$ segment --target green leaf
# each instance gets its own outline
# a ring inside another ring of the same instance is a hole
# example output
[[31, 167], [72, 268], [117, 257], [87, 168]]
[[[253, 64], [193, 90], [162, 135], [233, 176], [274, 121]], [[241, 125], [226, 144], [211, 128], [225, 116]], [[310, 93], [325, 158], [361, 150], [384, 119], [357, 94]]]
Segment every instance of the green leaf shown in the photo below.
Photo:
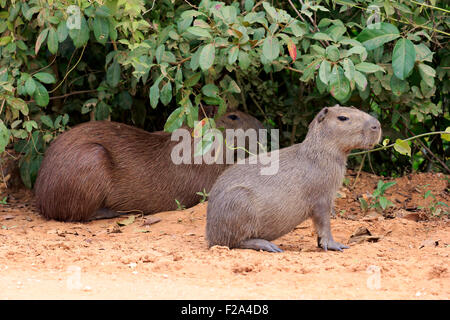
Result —
[[334, 62], [339, 60], [340, 56], [340, 54], [339, 50], [336, 46], [332, 45], [328, 46], [327, 45], [326, 52], [326, 57], [330, 60]]
[[246, 51], [239, 50], [239, 67], [243, 70], [247, 70], [251, 63], [248, 53], [244, 52]]
[[36, 82], [36, 89], [34, 93], [34, 100], [35, 100], [37, 105], [44, 107], [48, 105], [49, 101], [49, 95], [47, 90], [40, 82]]
[[79, 21], [81, 21], [79, 29], [75, 28], [69, 30], [69, 35], [73, 42], [76, 48], [82, 47], [83, 46], [88, 42], [90, 34], [90, 31], [85, 18], [82, 14]]
[[380, 66], [376, 64], [364, 62], [358, 63], [360, 64], [355, 65], [356, 70], [363, 72], [367, 74], [369, 73], [373, 73], [378, 71], [382, 71], [385, 72], [385, 70]]
[[366, 77], [365, 76], [365, 75], [358, 71], [355, 71], [354, 78], [354, 79], [358, 88], [358, 90], [362, 91], [366, 90], [366, 89], [368, 82]]
[[11, 42], [12, 38], [11, 36], [4, 36], [6, 37], [1, 37], [0, 40], [0, 46], [5, 46], [9, 43]]
[[416, 54], [416, 61], [425, 62], [425, 61], [430, 62], [432, 62], [433, 56], [434, 54], [425, 44], [421, 43], [417, 45], [414, 45]]
[[180, 107], [176, 109], [169, 115], [164, 127], [164, 131], [168, 132], [172, 132], [181, 127], [186, 116], [184, 112], [184, 107]]
[[336, 99], [341, 102], [345, 102], [349, 97], [351, 91], [350, 84], [346, 77], [344, 76], [344, 72], [340, 66], [335, 66], [332, 71], [329, 78], [329, 82], [328, 89], [332, 96]]
[[57, 29], [56, 28], [56, 32], [58, 35], [58, 41], [61, 42], [62, 42], [67, 39], [67, 37], [69, 34], [69, 29], [67, 29], [66, 20], [65, 22], [64, 20], [60, 22]]
[[116, 61], [115, 61], [107, 68], [106, 79], [107, 83], [112, 87], [116, 87], [119, 83], [120, 82], [121, 68], [118, 62]]
[[325, 60], [323, 60], [320, 66], [319, 71], [319, 75], [321, 82], [327, 85], [329, 81], [329, 79], [331, 72], [331, 64], [329, 61]]
[[250, 12], [251, 10], [254, 6], [254, 0], [246, 0], [245, 3], [244, 7], [247, 12]]
[[187, 29], [187, 33], [188, 32], [201, 38], [212, 38], [210, 32], [206, 29], [196, 26], [192, 26]]
[[169, 81], [162, 87], [161, 92], [160, 99], [163, 104], [166, 105], [172, 100], [172, 86], [170, 81]]
[[234, 80], [231, 80], [229, 84], [228, 91], [234, 93], [240, 93], [241, 91], [240, 87], [238, 85]]
[[410, 40], [402, 38], [397, 41], [395, 46], [393, 50], [392, 59], [392, 65], [395, 76], [401, 80], [405, 80], [411, 73], [413, 69], [416, 57], [415, 49], [413, 44]]
[[388, 205], [388, 201], [387, 198], [381, 196], [379, 199], [379, 203], [383, 210], [386, 209], [387, 205]]
[[2, 154], [5, 150], [5, 149], [9, 142], [10, 136], [10, 132], [3, 122], [4, 121], [0, 120], [0, 154]]
[[37, 121], [32, 120], [28, 120], [23, 123], [23, 127], [29, 132], [33, 131], [33, 128], [37, 129], [39, 128], [36, 122]]
[[37, 38], [35, 46], [35, 55], [37, 55], [42, 44], [45, 40], [48, 34], [49, 30], [48, 27], [41, 32]]
[[8, 104], [13, 108], [16, 110], [19, 110], [22, 114], [26, 116], [29, 114], [29, 110], [28, 106], [26, 102], [19, 98], [10, 98], [12, 99], [8, 99]]
[[101, 100], [95, 108], [95, 119], [98, 120], [104, 120], [108, 118], [110, 113], [110, 107], [104, 102], [102, 101]]
[[108, 39], [109, 33], [109, 21], [107, 18], [103, 17], [96, 16], [94, 19], [93, 24], [93, 29], [95, 37], [98, 42], [102, 44], [105, 44]]
[[41, 122], [50, 128], [54, 128], [53, 122], [51, 118], [49, 117], [51, 116], [46, 115], [42, 115], [40, 118]]
[[418, 66], [419, 72], [424, 79], [425, 81], [425, 77], [429, 77], [434, 78], [436, 75], [436, 70], [431, 67], [423, 63], [419, 63]]
[[200, 56], [199, 62], [200, 68], [204, 71], [208, 70], [213, 64], [214, 63], [215, 55], [215, 48], [214, 44], [207, 44], [202, 50]]
[[327, 34], [318, 32], [319, 33], [314, 33], [311, 38], [316, 40], [329, 41], [333, 41], [333, 39], [328, 35]]
[[239, 47], [237, 46], [235, 46], [231, 48], [228, 53], [228, 64], [232, 65], [233, 64], [235, 63], [238, 57], [239, 51]]
[[386, 43], [391, 41], [397, 39], [400, 35], [399, 31], [396, 26], [385, 22], [370, 24], [355, 38], [365, 46], [367, 50], [372, 50], [381, 46]]
[[150, 89], [149, 97], [152, 108], [155, 109], [157, 106], [159, 101], [160, 95], [159, 85], [159, 81], [156, 81], [152, 86]]
[[392, 75], [390, 82], [390, 86], [392, 91], [395, 95], [399, 96], [403, 93], [407, 92], [409, 89], [408, 81], [399, 79], [394, 75]]
[[447, 141], [450, 141], [450, 127], [447, 127], [445, 131], [446, 132], [448, 133], [442, 134], [441, 133], [441, 138]]
[[56, 31], [54, 28], [50, 28], [48, 33], [47, 44], [48, 49], [52, 54], [56, 54], [58, 50], [58, 36]]
[[106, 5], [101, 5], [103, 6], [98, 7], [95, 12], [95, 16], [106, 18], [107, 18], [111, 16], [111, 12], [110, 8]]
[[401, 154], [405, 155], [409, 155], [411, 158], [411, 149], [407, 141], [401, 140], [402, 139], [397, 139], [394, 145], [394, 149]]
[[191, 87], [198, 83], [201, 77], [201, 72], [199, 72], [194, 74], [184, 82], [184, 86], [188, 88], [189, 87]]
[[270, 36], [265, 39], [263, 43], [262, 50], [264, 56], [267, 60], [271, 61], [279, 57], [280, 49], [279, 40]]
[[351, 81], [355, 80], [355, 71], [356, 73], [355, 67], [351, 59], [345, 58], [342, 63], [344, 70], [344, 74], [349, 81]]
[[28, 95], [32, 96], [34, 93], [36, 89], [36, 84], [32, 77], [29, 77], [25, 83], [25, 89]]
[[52, 84], [56, 82], [56, 80], [53, 75], [45, 72], [39, 72], [33, 75], [33, 76], [41, 82], [47, 84]]
[[202, 92], [205, 96], [214, 98], [218, 96], [219, 89], [218, 88], [218, 87], [213, 84], [208, 84], [204, 86], [203, 85]]

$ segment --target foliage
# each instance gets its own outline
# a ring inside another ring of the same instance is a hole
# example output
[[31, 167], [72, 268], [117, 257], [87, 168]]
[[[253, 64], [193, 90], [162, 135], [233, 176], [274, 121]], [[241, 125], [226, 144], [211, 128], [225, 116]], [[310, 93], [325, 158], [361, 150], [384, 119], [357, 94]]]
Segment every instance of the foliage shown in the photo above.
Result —
[[[266, 126], [281, 128], [281, 146], [300, 141], [306, 132], [307, 125], [318, 108], [337, 103], [356, 106], [377, 116], [382, 123], [385, 134], [393, 140], [430, 131], [443, 131], [449, 124], [448, 102], [450, 63], [448, 2], [439, 0], [425, 6], [415, 1], [337, 0], [256, 2], [252, 0], [220, 2], [216, 1], [146, 0], [62, 0], [0, 0], [0, 154], [11, 141], [16, 151], [21, 152], [21, 174], [26, 186], [31, 187], [48, 143], [67, 128], [83, 121], [109, 119], [130, 123], [147, 129], [173, 131], [184, 123], [192, 127], [204, 105], [218, 105], [219, 114], [238, 106], [264, 120]], [[427, 169], [431, 164], [442, 169], [442, 164], [431, 157], [431, 152], [448, 165], [448, 144], [437, 135], [411, 149], [411, 158], [389, 151], [374, 155], [378, 173], [394, 174], [409, 170]]]
[[[424, 195], [424, 199], [430, 198], [431, 196], [432, 200], [427, 207], [427, 208], [433, 216], [448, 215], [449, 213], [449, 205], [441, 201], [438, 201], [431, 191], [432, 190], [427, 190]], [[419, 209], [423, 209], [423, 207], [419, 207]], [[428, 186], [429, 185], [425, 185], [424, 187]]]
[[361, 209], [366, 212], [370, 208], [377, 209], [375, 210], [383, 211], [389, 207], [394, 206], [394, 204], [384, 196], [385, 191], [397, 183], [395, 181], [391, 182], [384, 182], [379, 179], [376, 190], [372, 194], [369, 203], [363, 198], [359, 198]]
[[205, 203], [203, 202], [207, 201], [209, 194], [209, 192], [208, 194], [204, 188], [203, 191], [195, 193], [198, 195], [202, 197], [202, 200], [201, 198], [200, 203]]

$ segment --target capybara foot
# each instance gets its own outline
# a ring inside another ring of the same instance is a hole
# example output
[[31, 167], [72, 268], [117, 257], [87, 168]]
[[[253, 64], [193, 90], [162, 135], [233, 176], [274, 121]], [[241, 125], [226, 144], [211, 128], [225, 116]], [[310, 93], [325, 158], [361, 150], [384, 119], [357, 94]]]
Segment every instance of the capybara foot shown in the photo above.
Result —
[[249, 240], [242, 241], [239, 246], [239, 248], [247, 249], [260, 250], [271, 252], [284, 252], [279, 247], [272, 243], [266, 240], [262, 239], [247, 239]]
[[118, 217], [122, 215], [121, 213], [111, 210], [107, 208], [104, 208], [97, 210], [94, 215], [90, 220], [90, 221], [95, 220], [106, 219]]
[[343, 251], [343, 249], [348, 249], [349, 247], [340, 243], [337, 242], [331, 239], [323, 238], [318, 237], [317, 242], [318, 240], [318, 246], [324, 249], [324, 251], [330, 250], [337, 251]]

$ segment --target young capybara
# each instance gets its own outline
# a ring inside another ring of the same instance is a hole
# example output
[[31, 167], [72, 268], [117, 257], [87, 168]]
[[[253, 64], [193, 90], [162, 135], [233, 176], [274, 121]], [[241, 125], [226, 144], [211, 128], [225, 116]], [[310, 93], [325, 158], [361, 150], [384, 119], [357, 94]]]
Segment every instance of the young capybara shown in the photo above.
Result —
[[[171, 134], [164, 132], [151, 133], [125, 124], [107, 121], [94, 121], [81, 124], [64, 133], [52, 142], [46, 153], [39, 171], [34, 188], [37, 206], [44, 217], [63, 221], [88, 221], [94, 219], [114, 217], [123, 214], [136, 212], [146, 214], [177, 209], [175, 199], [187, 207], [195, 205], [202, 198], [196, 194], [204, 189], [209, 191], [217, 177], [227, 168], [226, 164], [173, 164], [171, 157], [172, 148], [179, 142], [171, 140]], [[229, 129], [263, 129], [262, 124], [255, 118], [238, 110], [226, 114], [217, 120], [217, 126]]]
[[[316, 116], [309, 126], [309, 130], [303, 142], [278, 151], [279, 171], [272, 175], [260, 175], [261, 162], [241, 164], [236, 164], [229, 168], [217, 179], [210, 193], [207, 210], [206, 236], [209, 246], [220, 245], [232, 248], [243, 248], [276, 252], [282, 252], [280, 248], [271, 242], [294, 229], [298, 225], [308, 218], [312, 218], [318, 237], [318, 245], [325, 250], [342, 250], [348, 247], [333, 240], [330, 227], [330, 217], [336, 193], [342, 183], [345, 173], [347, 157], [351, 150], [357, 148], [370, 149], [381, 139], [381, 129], [378, 120], [366, 113], [352, 107], [337, 106], [323, 108]], [[264, 155], [259, 153], [257, 159]]]

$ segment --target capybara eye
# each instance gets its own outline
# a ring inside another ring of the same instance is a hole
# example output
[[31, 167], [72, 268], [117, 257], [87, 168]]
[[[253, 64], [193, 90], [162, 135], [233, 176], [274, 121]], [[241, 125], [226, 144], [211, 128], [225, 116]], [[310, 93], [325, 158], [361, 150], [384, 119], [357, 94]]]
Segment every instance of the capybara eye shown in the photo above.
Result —
[[228, 114], [228, 118], [229, 118], [233, 120], [237, 120], [238, 118], [238, 116], [233, 114], [229, 115]]
[[340, 116], [336, 117], [341, 121], [345, 121], [350, 119], [349, 118], [345, 116]]

